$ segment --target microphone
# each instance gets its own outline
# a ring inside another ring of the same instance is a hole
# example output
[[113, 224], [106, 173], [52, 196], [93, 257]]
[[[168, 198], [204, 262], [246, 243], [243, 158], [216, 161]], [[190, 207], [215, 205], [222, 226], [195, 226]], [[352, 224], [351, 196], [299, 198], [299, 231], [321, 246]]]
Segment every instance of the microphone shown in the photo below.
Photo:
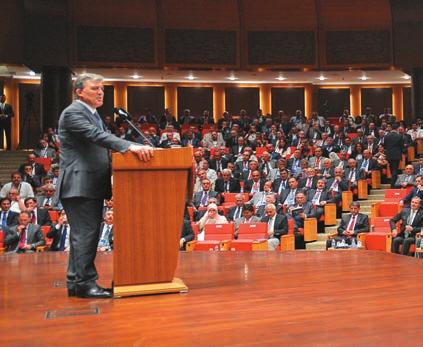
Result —
[[131, 120], [132, 118], [132, 116], [123, 108], [114, 108], [113, 112], [119, 116], [122, 119], [127, 122], [138, 135], [152, 147], [155, 147], [152, 143], [139, 129], [139, 128], [134, 125]]

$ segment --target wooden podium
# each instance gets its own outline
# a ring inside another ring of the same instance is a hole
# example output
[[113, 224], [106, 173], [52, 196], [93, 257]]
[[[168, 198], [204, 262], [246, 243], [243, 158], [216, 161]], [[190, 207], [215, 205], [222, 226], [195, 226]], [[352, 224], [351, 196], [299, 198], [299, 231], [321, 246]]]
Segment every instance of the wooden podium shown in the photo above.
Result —
[[140, 161], [134, 153], [114, 153], [112, 157], [113, 175], [114, 221], [114, 231], [113, 284], [115, 297], [178, 292], [184, 291], [188, 289], [180, 279], [174, 278], [179, 252], [179, 243], [187, 194], [192, 194], [192, 148], [177, 148], [173, 149], [159, 149], [155, 150], [153, 159], [146, 163]]

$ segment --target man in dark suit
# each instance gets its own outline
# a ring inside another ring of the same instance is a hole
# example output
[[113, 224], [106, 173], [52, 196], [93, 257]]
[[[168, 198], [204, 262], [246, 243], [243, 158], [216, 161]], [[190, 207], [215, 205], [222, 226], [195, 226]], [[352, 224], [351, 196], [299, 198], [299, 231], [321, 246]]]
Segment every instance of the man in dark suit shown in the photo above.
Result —
[[402, 158], [403, 138], [396, 130], [391, 130], [384, 138], [384, 145], [386, 157], [389, 162], [390, 167], [392, 176], [391, 181], [391, 188], [395, 188], [395, 183], [397, 179], [399, 163]]
[[210, 180], [206, 178], [201, 181], [202, 186], [202, 190], [194, 194], [192, 203], [196, 208], [201, 207], [207, 206], [209, 198], [218, 198], [219, 194], [215, 191], [211, 190], [211, 184]]
[[47, 209], [38, 208], [37, 205], [36, 199], [33, 197], [29, 197], [24, 200], [24, 203], [27, 210], [31, 215], [31, 222], [32, 224], [36, 224], [42, 226], [51, 226], [52, 222], [49, 214]]
[[[357, 201], [355, 201], [350, 204], [350, 214], [344, 215], [341, 220], [340, 226], [338, 228], [338, 236], [335, 237], [335, 242], [339, 242], [343, 240], [349, 245], [351, 245], [352, 240], [357, 238], [358, 233], [369, 232], [369, 228], [370, 229], [368, 216], [360, 212], [360, 203]], [[332, 240], [327, 240], [326, 245], [327, 250], [331, 245]]]
[[[300, 192], [296, 194], [296, 200], [295, 204], [288, 209], [288, 212], [295, 222], [296, 228], [304, 228], [304, 222], [305, 218], [311, 218], [316, 217], [316, 211], [312, 204], [306, 200], [306, 196], [304, 192]], [[295, 249], [305, 249], [305, 245], [304, 238], [303, 234], [295, 233]]]
[[307, 177], [300, 180], [298, 185], [299, 187], [304, 189], [305, 190], [312, 189], [316, 189], [317, 181], [318, 181], [318, 177], [316, 176], [316, 172], [315, 168], [310, 167], [306, 169], [307, 171]]
[[274, 251], [280, 243], [280, 236], [288, 234], [288, 224], [286, 215], [282, 214], [277, 214], [275, 205], [271, 204], [267, 204], [265, 208], [265, 216], [260, 220], [263, 222], [268, 224], [268, 250]]
[[59, 214], [58, 222], [51, 229], [46, 236], [49, 238], [53, 239], [52, 243], [50, 247], [50, 251], [69, 251], [70, 243], [69, 241], [70, 237], [70, 228], [65, 211], [63, 209]]
[[45, 242], [44, 236], [40, 229], [40, 226], [38, 225], [31, 224], [31, 214], [27, 211], [22, 211], [19, 216], [19, 221], [18, 225], [13, 226], [9, 228], [6, 226], [5, 233], [4, 244], [7, 251], [21, 253], [31, 253], [35, 252], [37, 247], [44, 246]]
[[278, 194], [279, 197], [285, 189], [286, 190], [289, 186], [288, 182], [289, 174], [287, 169], [283, 168], [284, 169], [279, 170], [279, 178], [276, 178], [273, 182], [272, 191]]
[[265, 181], [264, 179], [260, 177], [260, 171], [256, 170], [252, 172], [252, 179], [246, 181], [245, 186], [245, 192], [248, 192], [252, 194], [263, 191], [263, 189]]
[[334, 199], [332, 193], [326, 189], [326, 185], [324, 179], [319, 179], [317, 183], [316, 189], [311, 189], [307, 191], [306, 195], [306, 199], [315, 209], [315, 216], [319, 222], [320, 217], [324, 214], [324, 205], [333, 202]]
[[32, 168], [32, 174], [40, 178], [46, 173], [43, 165], [35, 162], [36, 156], [34, 153], [30, 153], [28, 156], [27, 162], [26, 162], [21, 165], [20, 166], [18, 171], [23, 175], [25, 174], [24, 169], [25, 166], [29, 164]]
[[222, 156], [220, 149], [219, 149], [215, 151], [213, 158], [209, 160], [209, 168], [214, 170], [218, 173], [222, 172], [223, 170], [227, 168], [228, 160]]
[[10, 210], [11, 202], [10, 198], [6, 197], [1, 199], [0, 200], [0, 229], [7, 227], [10, 227], [18, 224], [19, 213], [11, 211]]
[[181, 229], [180, 245], [180, 249], [181, 251], [185, 250], [186, 244], [186, 243], [191, 241], [194, 240], [195, 236], [191, 225], [191, 221], [188, 219], [184, 219], [183, 222], [182, 231]]
[[113, 250], [113, 233], [114, 229], [113, 222], [113, 210], [112, 210], [105, 212], [103, 224], [101, 222], [100, 229], [100, 239], [99, 241], [97, 250], [100, 251], [109, 251]]
[[[416, 187], [415, 187], [411, 190], [409, 192], [400, 202], [400, 206], [402, 206], [405, 204], [407, 205], [411, 203], [412, 198], [417, 197], [421, 198], [421, 203], [423, 203], [423, 176], [417, 175], [415, 181], [416, 179]], [[423, 208], [423, 204], [421, 207]]]
[[236, 206], [234, 206], [228, 209], [227, 218], [230, 221], [234, 221], [234, 220], [242, 217], [242, 215], [246, 201], [245, 200], [244, 194], [240, 193], [235, 196], [235, 202]]
[[379, 169], [378, 165], [375, 159], [372, 158], [372, 156], [371, 152], [367, 149], [366, 148], [363, 152], [363, 159], [358, 161], [357, 163], [357, 167], [364, 171], [365, 175], [366, 173], [366, 178], [370, 178], [371, 176], [371, 171]]
[[[423, 210], [420, 208], [421, 200], [419, 197], [413, 197], [411, 201], [410, 208], [405, 208], [391, 219], [390, 220], [390, 225], [392, 232], [393, 239], [392, 246], [392, 252], [400, 254], [400, 245], [402, 245], [401, 255], [409, 255], [410, 246], [415, 243], [415, 238], [417, 233], [420, 232], [423, 225]], [[401, 221], [400, 232], [397, 231], [396, 224], [399, 221]]]
[[288, 189], [283, 190], [280, 195], [279, 198], [279, 202], [286, 207], [287, 207], [291, 206], [295, 204], [295, 198], [296, 194], [303, 191], [302, 189], [298, 188], [298, 182], [296, 178], [292, 177], [288, 179]]
[[14, 113], [11, 105], [6, 103], [6, 97], [3, 93], [0, 97], [0, 143], [4, 142], [3, 141], [3, 132], [5, 133], [6, 139], [6, 149], [9, 150], [11, 149], [11, 121], [14, 115]]
[[140, 160], [147, 161], [154, 155], [151, 147], [138, 145], [121, 139], [108, 133], [96, 109], [103, 105], [104, 90], [102, 76], [91, 74], [80, 74], [74, 82], [74, 92], [77, 98], [74, 102], [63, 111], [59, 120], [59, 137], [61, 145], [60, 158], [60, 173], [57, 185], [57, 196], [64, 206], [72, 231], [70, 238], [70, 247], [67, 280], [68, 295], [89, 298], [108, 298], [112, 296], [111, 291], [98, 286], [96, 282], [98, 275], [94, 264], [99, 238], [99, 228], [102, 221], [102, 210], [104, 199], [111, 197], [111, 167], [109, 153], [110, 149], [120, 152], [125, 152], [129, 151], [137, 154]]
[[234, 178], [231, 177], [231, 170], [225, 168], [222, 172], [222, 177], [217, 179], [215, 183], [215, 191], [219, 193], [225, 193], [229, 192], [232, 193], [236, 193], [240, 192], [240, 185], [238, 180]]

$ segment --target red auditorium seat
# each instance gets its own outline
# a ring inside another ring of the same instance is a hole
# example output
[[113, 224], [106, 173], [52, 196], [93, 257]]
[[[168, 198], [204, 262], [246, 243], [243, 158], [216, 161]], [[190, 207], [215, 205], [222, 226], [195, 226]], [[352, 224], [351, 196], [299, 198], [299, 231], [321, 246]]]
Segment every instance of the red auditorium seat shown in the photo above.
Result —
[[385, 196], [384, 201], [387, 202], [398, 202], [408, 194], [408, 190], [406, 189], [386, 189], [385, 192]]
[[259, 158], [261, 157], [266, 150], [266, 147], [264, 146], [260, 146], [262, 147], [256, 147], [256, 157]]
[[53, 221], [51, 222], [57, 223], [59, 215], [59, 211], [54, 210], [49, 210], [48, 212], [51, 220]]
[[400, 211], [401, 207], [398, 203], [399, 202], [378, 202], [372, 204], [372, 209], [371, 216], [372, 218], [379, 217], [392, 217], [398, 213]]
[[47, 237], [47, 233], [51, 230], [51, 226], [41, 226], [40, 228], [42, 233], [43, 233], [45, 240], [46, 243], [45, 246], [42, 246], [36, 248], [37, 252], [41, 252], [50, 249], [53, 239]]
[[230, 244], [230, 250], [235, 251], [242, 251], [263, 250], [267, 250], [267, 223], [243, 223], [239, 225], [238, 232], [238, 240], [232, 240]]
[[[231, 203], [235, 204], [236, 200], [236, 198], [235, 198], [237, 194], [241, 194], [239, 193], [222, 193], [222, 195], [224, 203]], [[240, 193], [244, 195], [244, 200], [246, 203], [249, 199], [249, 193]]]
[[228, 223], [226, 224], [206, 224], [204, 228], [204, 241], [192, 241], [187, 244], [187, 251], [206, 251], [218, 249], [219, 250], [228, 250], [231, 242], [234, 237], [234, 223]]
[[0, 230], [0, 254], [4, 253], [5, 249], [4, 246], [4, 234], [3, 230]]
[[48, 172], [50, 171], [52, 159], [50, 158], [42, 158], [36, 157], [34, 161], [39, 164], [43, 165], [46, 172]]

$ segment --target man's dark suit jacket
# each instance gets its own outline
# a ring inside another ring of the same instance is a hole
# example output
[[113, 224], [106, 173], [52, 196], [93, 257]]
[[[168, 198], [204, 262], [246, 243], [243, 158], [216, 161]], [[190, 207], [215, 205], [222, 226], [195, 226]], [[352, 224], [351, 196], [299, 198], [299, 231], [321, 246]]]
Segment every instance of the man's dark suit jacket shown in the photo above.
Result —
[[[284, 190], [283, 190], [280, 195], [279, 198], [279, 202], [282, 204], [284, 204], [286, 199], [288, 197], [291, 190], [292, 189], [288, 188]], [[295, 202], [295, 195], [298, 193], [304, 193], [304, 190], [300, 188], [296, 188], [295, 190], [294, 199], [294, 204]]]
[[[274, 224], [274, 237], [280, 239], [281, 235], [286, 235], [288, 232], [288, 223], [286, 215], [282, 214], [276, 214], [276, 218]], [[261, 220], [263, 222], [268, 224], [269, 218], [268, 216], [264, 216]]]
[[[217, 171], [217, 160], [215, 159], [211, 159], [209, 162], [209, 167], [214, 170]], [[220, 161], [221, 161], [221, 170], [226, 169], [228, 164], [228, 159], [222, 157]]]
[[[369, 232], [370, 229], [368, 216], [362, 213], [358, 213], [356, 219], [356, 221], [354, 229], [354, 236], [357, 236], [358, 233], [367, 232]], [[346, 214], [348, 215], [343, 215], [341, 221], [340, 225], [338, 228], [338, 235], [340, 236], [344, 236], [343, 233], [347, 228], [351, 219], [352, 214]]]
[[[240, 185], [238, 180], [234, 178], [230, 178], [229, 183], [229, 192], [232, 193], [236, 193], [240, 192]], [[215, 191], [219, 193], [221, 193], [225, 192], [225, 188], [226, 184], [223, 179], [224, 178], [218, 178], [215, 183]]]
[[423, 208], [423, 190], [421, 190], [419, 191], [418, 187], [415, 187], [402, 199], [404, 203], [408, 203], [407, 204], [411, 202], [412, 198], [417, 196], [418, 197], [421, 199], [421, 205]]
[[[334, 201], [333, 200], [332, 195], [328, 190], [324, 189], [321, 193], [319, 202], [323, 201], [330, 202]], [[307, 191], [306, 196], [307, 201], [311, 203], [313, 198], [317, 191], [317, 189], [311, 189]]]
[[[234, 215], [237, 208], [237, 206], [234, 206], [228, 209], [227, 218], [229, 221], [233, 221], [234, 219]], [[241, 216], [242, 218], [243, 209], [242, 207]]]
[[385, 153], [388, 161], [391, 160], [398, 161], [402, 159], [403, 141], [403, 137], [398, 133], [394, 131], [391, 131], [386, 135], [384, 139], [384, 143]]
[[[35, 171], [35, 175], [39, 177], [43, 176], [45, 173], [44, 167], [43, 165], [38, 163], [34, 163]], [[25, 163], [20, 166], [18, 171], [23, 175], [25, 174], [24, 169], [25, 166], [28, 165], [32, 165], [29, 163]]]
[[51, 226], [52, 224], [52, 222], [49, 214], [47, 209], [43, 209], [37, 208], [37, 224], [41, 226]]
[[[368, 161], [368, 171], [367, 169], [368, 174], [371, 174], [370, 170], [375, 170], [379, 169], [379, 167], [376, 160], [372, 158], [371, 157]], [[364, 159], [357, 161], [357, 167], [360, 168], [361, 168], [362, 164], [364, 160]]]
[[[245, 192], [251, 192], [252, 188], [254, 184], [254, 181], [252, 180], [248, 180], [245, 182], [245, 186], [244, 188]], [[260, 178], [259, 185], [260, 187], [260, 191], [263, 191], [263, 189], [265, 181], [264, 179]]]
[[[390, 220], [390, 224], [391, 230], [396, 229], [396, 223], [401, 220], [402, 222], [400, 227], [400, 231], [399, 236], [404, 236], [405, 228], [407, 224], [408, 218], [410, 214], [411, 210], [410, 208], [403, 208], [399, 213], [392, 218]], [[419, 208], [415, 217], [412, 223], [413, 230], [412, 230], [411, 235], [413, 238], [416, 234], [416, 233], [420, 232], [423, 225], [423, 212], [422, 208]]]
[[[199, 191], [194, 194], [193, 200], [192, 202], [194, 206], [198, 208], [200, 206], [202, 197], [203, 195], [203, 191]], [[209, 191], [208, 196], [208, 198], [217, 198], [219, 204], [219, 196], [218, 192], [214, 191]]]
[[[45, 239], [43, 233], [42, 233], [39, 225], [28, 224], [27, 229], [28, 230], [27, 237], [27, 244], [32, 246], [32, 250], [35, 251], [37, 247], [45, 245]], [[6, 229], [4, 241], [5, 246], [7, 251], [14, 251], [18, 247], [20, 236], [17, 231], [17, 225], [11, 227]]]
[[231, 154], [236, 155], [240, 154], [240, 155], [244, 152], [246, 145], [244, 145], [241, 147], [241, 151], [239, 151], [239, 145], [237, 144], [231, 147]]
[[[197, 138], [194, 136], [192, 140], [192, 147], [196, 148], [200, 146], [201, 145], [201, 141]], [[187, 147], [189, 142], [189, 139], [186, 137], [182, 137], [181, 142], [181, 144], [183, 147]]]
[[[357, 164], [357, 167], [353, 169], [355, 172], [355, 179], [356, 181], [360, 179], [364, 179], [366, 178], [365, 171], [360, 169]], [[346, 168], [344, 172], [344, 176], [347, 181], [349, 181], [349, 179], [350, 173], [352, 169], [348, 168]]]
[[195, 236], [195, 235], [192, 228], [190, 220], [184, 219], [182, 228], [181, 233], [181, 238], [184, 238], [185, 240], [184, 244], [181, 248], [181, 250], [185, 250], [185, 247], [186, 243], [191, 241], [194, 240]]
[[[59, 251], [60, 242], [62, 235], [63, 229], [63, 225], [58, 229], [55, 228], [57, 227], [52, 227], [50, 231], [48, 232], [46, 236], [49, 238], [53, 239], [52, 243], [50, 247], [50, 251]], [[71, 230], [68, 228], [67, 232], [69, 232]]]
[[[19, 217], [19, 213], [12, 211], [9, 210], [7, 214], [6, 221], [6, 225], [9, 227], [16, 225], [20, 222], [18, 221]], [[4, 212], [0, 210], [0, 228], [1, 226], [1, 220], [2, 212]]]
[[[272, 186], [272, 191], [276, 193], [278, 193], [280, 186], [282, 182], [282, 179], [280, 178], [278, 178], [274, 180]], [[285, 189], [288, 189], [289, 185], [288, 184], [288, 179], [284, 181], [284, 185]]]
[[316, 189], [318, 179], [320, 179], [316, 176], [315, 175], [312, 179], [312, 183], [311, 188], [306, 188], [306, 183], [307, 185], [308, 178], [301, 179], [298, 184], [299, 189], [300, 188], [307, 189]]

